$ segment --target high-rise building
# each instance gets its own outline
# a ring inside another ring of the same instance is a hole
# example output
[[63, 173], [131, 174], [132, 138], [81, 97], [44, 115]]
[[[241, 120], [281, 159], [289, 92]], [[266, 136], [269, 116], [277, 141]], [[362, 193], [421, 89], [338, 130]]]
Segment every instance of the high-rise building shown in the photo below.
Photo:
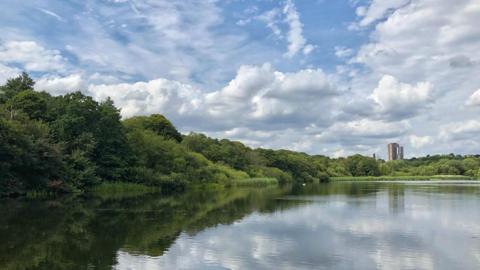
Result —
[[404, 148], [397, 143], [390, 143], [387, 145], [388, 155], [388, 160], [402, 160], [404, 157]]
[[396, 143], [390, 143], [387, 145], [388, 153], [388, 161], [395, 160], [398, 158], [398, 149], [399, 145]]

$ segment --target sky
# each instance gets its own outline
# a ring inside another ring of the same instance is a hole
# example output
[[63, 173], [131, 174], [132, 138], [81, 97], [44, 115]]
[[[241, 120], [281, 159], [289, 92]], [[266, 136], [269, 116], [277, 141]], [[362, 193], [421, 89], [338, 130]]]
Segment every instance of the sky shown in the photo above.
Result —
[[121, 110], [122, 118], [159, 113], [168, 117], [182, 133], [201, 132], [213, 137], [238, 140], [252, 147], [279, 148], [337, 157], [358, 153], [386, 158], [386, 143], [397, 142], [404, 145], [406, 157], [448, 153], [479, 154], [480, 147], [480, 0], [178, 0], [56, 0], [33, 1], [2, 0], [0, 16], [0, 84], [26, 70], [37, 82], [35, 89], [57, 95], [79, 90], [101, 101], [110, 96]]

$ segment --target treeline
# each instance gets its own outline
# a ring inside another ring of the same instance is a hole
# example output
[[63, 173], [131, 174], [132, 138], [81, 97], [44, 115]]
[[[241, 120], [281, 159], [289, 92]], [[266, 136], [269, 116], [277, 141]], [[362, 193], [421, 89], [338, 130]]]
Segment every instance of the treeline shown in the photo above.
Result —
[[396, 176], [425, 176], [448, 175], [461, 175], [476, 178], [480, 178], [480, 155], [472, 155], [466, 156], [449, 154], [447, 155], [436, 155], [402, 160], [386, 161], [380, 159], [376, 160], [372, 158], [359, 155], [355, 155], [345, 158], [331, 159], [327, 159], [327, 172], [329, 176]]
[[8, 80], [5, 85], [0, 86], [0, 194], [22, 194], [28, 191], [74, 192], [87, 190], [103, 182], [131, 182], [160, 187], [164, 190], [182, 190], [189, 184], [217, 183], [229, 186], [242, 179], [263, 177], [274, 178], [281, 182], [296, 181], [326, 181], [328, 178], [322, 167], [311, 157], [305, 154], [287, 151], [253, 150], [238, 142], [212, 139], [200, 134], [181, 135], [163, 115], [139, 116], [122, 121], [118, 110], [110, 99], [98, 102], [80, 92], [76, 92], [60, 96], [52, 96], [45, 92], [34, 91], [34, 81], [25, 72], [21, 76]]
[[0, 89], [0, 194], [22, 194], [28, 191], [74, 192], [87, 190], [103, 182], [129, 182], [161, 187], [164, 191], [181, 190], [190, 184], [216, 183], [229, 186], [248, 178], [274, 178], [281, 182], [325, 182], [332, 176], [426, 175], [448, 174], [480, 176], [480, 157], [436, 156], [401, 161], [387, 162], [359, 155], [337, 159], [284, 150], [252, 149], [239, 142], [213, 139], [201, 134], [192, 133], [188, 135], [181, 135], [170, 121], [161, 115], [139, 116], [121, 121], [119, 110], [110, 99], [98, 102], [80, 92], [76, 92], [60, 96], [52, 96], [45, 92], [34, 91], [34, 81], [25, 72], [21, 76], [8, 80]]

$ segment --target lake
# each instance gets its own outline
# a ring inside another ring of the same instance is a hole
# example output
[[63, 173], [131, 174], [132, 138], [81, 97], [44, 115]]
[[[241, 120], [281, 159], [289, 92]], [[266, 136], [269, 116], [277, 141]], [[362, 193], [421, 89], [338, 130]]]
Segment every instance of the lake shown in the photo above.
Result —
[[56, 200], [6, 199], [0, 200], [0, 269], [250, 269], [480, 269], [480, 186], [477, 182], [459, 181], [423, 182], [342, 182], [314, 185], [240, 189], [204, 189], [173, 196], [152, 195], [126, 198], [120, 196], [102, 197], [67, 196]]

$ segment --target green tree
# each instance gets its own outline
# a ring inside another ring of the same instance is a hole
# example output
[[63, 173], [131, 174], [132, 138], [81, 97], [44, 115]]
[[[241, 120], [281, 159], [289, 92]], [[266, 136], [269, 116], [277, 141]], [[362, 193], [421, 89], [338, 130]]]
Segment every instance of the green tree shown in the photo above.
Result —
[[18, 93], [6, 102], [6, 106], [9, 111], [12, 118], [20, 111], [26, 114], [29, 118], [37, 120], [44, 120], [47, 114], [48, 98], [49, 100], [50, 96], [44, 92], [40, 93], [32, 90], [25, 90]]
[[30, 77], [27, 73], [23, 72], [21, 75], [15, 78], [9, 79], [7, 80], [6, 84], [0, 87], [0, 102], [4, 103], [7, 100], [19, 93], [26, 90], [33, 90], [33, 87], [35, 83]]
[[346, 167], [349, 173], [353, 176], [379, 176], [380, 172], [378, 164], [375, 159], [372, 158], [359, 155], [349, 156], [345, 161]]
[[27, 119], [11, 120], [7, 119], [2, 115], [0, 118], [0, 193], [6, 194], [13, 193], [22, 193], [31, 189], [41, 190], [46, 189], [49, 182], [62, 179], [64, 164], [62, 159], [60, 146], [53, 143], [49, 137], [49, 133], [48, 126], [40, 122]]
[[118, 181], [127, 178], [127, 172], [130, 161], [130, 154], [124, 128], [120, 121], [120, 117], [119, 110], [114, 106], [112, 101], [109, 99], [101, 103], [96, 102], [90, 97], [86, 96], [79, 92], [74, 92], [58, 98], [53, 110], [55, 115], [54, 120], [50, 123], [52, 127], [55, 139], [65, 145], [65, 154], [70, 155], [76, 151], [82, 151], [82, 157], [88, 159], [96, 168], [96, 173], [101, 179]]
[[127, 119], [123, 122], [125, 126], [129, 129], [147, 129], [152, 131], [159, 135], [160, 135], [168, 139], [172, 139], [178, 142], [182, 141], [182, 136], [168, 119], [166, 119], [163, 115], [157, 114], [153, 114], [149, 116], [138, 116]]

